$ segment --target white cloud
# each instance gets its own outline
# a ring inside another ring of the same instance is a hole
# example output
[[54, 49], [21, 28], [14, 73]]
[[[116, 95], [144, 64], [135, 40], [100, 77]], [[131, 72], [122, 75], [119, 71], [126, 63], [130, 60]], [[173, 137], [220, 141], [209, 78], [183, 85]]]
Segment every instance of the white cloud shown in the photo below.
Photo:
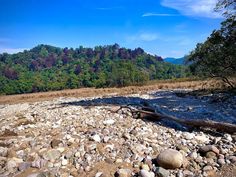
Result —
[[29, 50], [26, 48], [0, 48], [0, 53], [7, 53], [11, 54], [21, 52], [25, 50]]
[[127, 37], [127, 40], [132, 42], [137, 41], [141, 41], [148, 42], [157, 40], [159, 37], [160, 36], [155, 33], [139, 33], [141, 34], [134, 35]]
[[170, 16], [178, 16], [178, 14], [169, 14], [155, 13], [145, 13], [141, 16], [144, 17], [157, 16], [163, 16], [161, 17], [167, 16], [165, 17]]
[[214, 12], [214, 9], [217, 2], [217, 0], [162, 0], [161, 5], [167, 7], [178, 10], [181, 14], [188, 16], [204, 17], [211, 18], [222, 18], [222, 16], [218, 13]]

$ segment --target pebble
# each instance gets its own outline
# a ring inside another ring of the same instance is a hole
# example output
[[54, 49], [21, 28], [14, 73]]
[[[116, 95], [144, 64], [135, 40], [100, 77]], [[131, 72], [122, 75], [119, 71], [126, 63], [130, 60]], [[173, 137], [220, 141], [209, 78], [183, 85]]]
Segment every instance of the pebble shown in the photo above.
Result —
[[59, 146], [60, 143], [61, 145], [62, 141], [57, 139], [53, 139], [51, 142], [51, 147], [54, 148], [58, 146]]
[[96, 135], [91, 136], [91, 139], [96, 142], [100, 142], [101, 140], [100, 136], [98, 134], [94, 134]]
[[103, 121], [103, 124], [106, 125], [113, 125], [115, 122], [115, 120], [111, 119], [110, 119]]
[[208, 171], [213, 170], [212, 166], [207, 165], [207, 167], [206, 165], [203, 169], [203, 171]]
[[131, 177], [132, 173], [133, 172], [129, 169], [118, 169], [115, 174], [116, 177]]
[[205, 154], [210, 151], [215, 152], [213, 153], [219, 154], [219, 150], [213, 145], [208, 145], [200, 147], [199, 151], [202, 153], [206, 153]]
[[65, 166], [69, 163], [68, 162], [66, 159], [62, 159], [62, 163], [60, 163], [64, 166]]
[[150, 170], [149, 165], [145, 164], [142, 164], [141, 166], [141, 170], [142, 169], [149, 171]]
[[141, 177], [155, 177], [155, 173], [154, 172], [150, 172], [144, 169], [142, 169], [142, 171], [141, 169], [139, 173]]
[[193, 159], [197, 159], [198, 155], [196, 151], [194, 151], [190, 153], [189, 156], [189, 157]]
[[30, 168], [32, 163], [30, 162], [23, 162], [19, 164], [19, 168], [18, 166], [19, 171], [23, 171], [29, 168]]
[[103, 174], [103, 172], [97, 172], [95, 175], [95, 177], [101, 177]]
[[221, 166], [225, 164], [225, 160], [223, 159], [218, 159], [217, 163], [218, 161], [218, 164], [222, 165]]
[[56, 160], [61, 156], [61, 152], [60, 151], [56, 149], [51, 149], [53, 150], [50, 150], [44, 153], [43, 158], [44, 156], [44, 159], [51, 161], [55, 161]]
[[155, 171], [156, 176], [161, 177], [169, 177], [170, 173], [169, 171], [161, 167], [157, 167]]
[[0, 146], [0, 156], [2, 157], [6, 157], [8, 153], [8, 148], [5, 148]]
[[190, 140], [194, 138], [196, 136], [192, 133], [185, 133], [184, 135], [185, 139]]

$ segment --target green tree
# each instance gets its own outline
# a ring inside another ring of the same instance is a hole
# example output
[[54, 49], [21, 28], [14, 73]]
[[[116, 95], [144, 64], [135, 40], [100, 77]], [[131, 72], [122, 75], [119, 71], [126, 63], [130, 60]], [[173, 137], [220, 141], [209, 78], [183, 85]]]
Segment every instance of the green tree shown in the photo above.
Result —
[[213, 31], [211, 35], [207, 39], [204, 43], [197, 44], [196, 48], [192, 51], [188, 57], [188, 59], [191, 63], [191, 68], [193, 72], [199, 75], [204, 76], [216, 77], [220, 78], [232, 88], [236, 87], [236, 83], [232, 78], [236, 76], [236, 24], [235, 15], [231, 14], [231, 12], [225, 8], [229, 7], [235, 9], [236, 4], [235, 1], [220, 0], [217, 6], [218, 9], [222, 8], [226, 9], [227, 15], [227, 19], [221, 23], [221, 29]]
[[39, 55], [44, 58], [48, 56], [48, 52], [46, 48], [43, 46], [40, 51]]

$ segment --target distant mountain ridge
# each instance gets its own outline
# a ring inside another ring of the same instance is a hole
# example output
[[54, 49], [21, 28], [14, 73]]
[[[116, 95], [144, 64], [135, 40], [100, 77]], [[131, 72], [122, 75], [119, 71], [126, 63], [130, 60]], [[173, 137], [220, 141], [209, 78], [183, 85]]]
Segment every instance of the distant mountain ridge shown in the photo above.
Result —
[[170, 63], [180, 65], [184, 65], [185, 59], [185, 57], [178, 58], [174, 58], [168, 57], [164, 59], [164, 61]]

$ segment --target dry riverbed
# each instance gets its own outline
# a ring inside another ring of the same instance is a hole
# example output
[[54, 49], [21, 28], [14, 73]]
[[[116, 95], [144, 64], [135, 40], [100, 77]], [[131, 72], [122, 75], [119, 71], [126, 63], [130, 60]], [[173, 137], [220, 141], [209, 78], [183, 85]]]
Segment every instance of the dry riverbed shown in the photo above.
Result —
[[236, 124], [236, 97], [231, 97], [225, 100], [223, 95], [208, 95], [196, 97], [183, 94], [187, 90], [169, 90], [167, 91], [149, 91], [144, 93], [121, 96], [114, 93], [109, 96], [76, 98], [62, 97], [47, 101], [13, 104], [0, 104], [0, 176], [36, 177], [51, 176], [71, 176], [105, 177], [112, 176], [127, 177], [132, 176], [151, 177], [158, 176], [162, 177], [206, 176], [235, 176], [236, 150], [236, 134], [228, 134], [219, 132], [190, 129], [170, 122], [156, 122], [138, 119], [134, 119], [128, 110], [115, 111], [122, 105], [133, 104], [139, 104], [145, 101], [155, 108], [161, 110], [167, 114], [182, 118], [195, 119], [210, 119], [232, 123]]

